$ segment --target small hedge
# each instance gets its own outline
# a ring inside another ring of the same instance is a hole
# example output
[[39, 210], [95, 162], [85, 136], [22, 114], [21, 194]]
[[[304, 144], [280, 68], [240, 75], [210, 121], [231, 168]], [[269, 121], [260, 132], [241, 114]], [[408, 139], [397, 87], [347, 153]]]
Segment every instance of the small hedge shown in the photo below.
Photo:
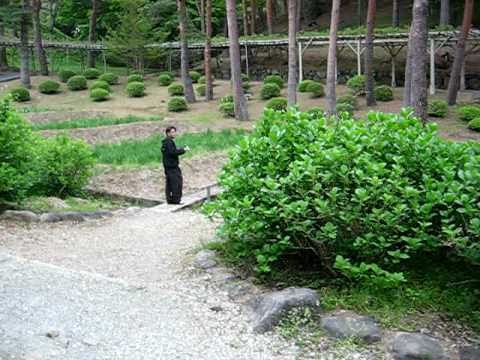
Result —
[[199, 80], [202, 75], [199, 72], [195, 71], [191, 71], [190, 70], [189, 75], [192, 81], [192, 83], [198, 83]]
[[244, 91], [248, 92], [249, 89], [250, 91], [251, 85], [249, 81], [243, 81], [242, 83], [242, 87]]
[[127, 77], [127, 83], [136, 82], [143, 82], [144, 80], [142, 75], [138, 74], [133, 74]]
[[168, 91], [169, 95], [174, 96], [183, 96], [184, 94], [184, 87], [182, 84], [178, 83], [173, 83], [168, 87]]
[[337, 103], [336, 110], [338, 114], [340, 114], [344, 112], [348, 113], [349, 115], [353, 115], [355, 109], [351, 104], [347, 103]]
[[391, 101], [394, 99], [393, 92], [392, 88], [388, 86], [384, 85], [379, 86], [375, 87], [374, 92], [375, 99], [379, 101], [386, 102]]
[[199, 96], [205, 96], [206, 94], [206, 85], [202, 84], [201, 84], [196, 87], [196, 91]]
[[129, 82], [126, 87], [126, 91], [129, 97], [143, 97], [145, 94], [145, 86], [143, 82]]
[[286, 111], [288, 107], [288, 103], [287, 99], [281, 97], [277, 97], [269, 100], [265, 107], [267, 109], [272, 109], [278, 111]]
[[39, 92], [45, 94], [55, 94], [59, 92], [60, 88], [60, 83], [57, 82], [52, 80], [47, 80], [39, 84]]
[[90, 88], [91, 90], [100, 88], [105, 90], [108, 92], [110, 92], [111, 91], [109, 83], [105, 81], [101, 80], [94, 81]]
[[225, 103], [221, 103], [219, 107], [220, 112], [226, 117], [235, 117], [234, 103], [232, 102], [223, 102]]
[[227, 95], [221, 98], [220, 99], [220, 104], [227, 103], [232, 103], [234, 102], [234, 98], [233, 95]]
[[325, 94], [324, 88], [322, 84], [318, 82], [313, 81], [307, 84], [306, 91], [311, 94], [311, 97], [314, 98], [323, 97]]
[[353, 109], [357, 109], [358, 107], [358, 100], [356, 96], [349, 94], [337, 98], [337, 105], [340, 104], [349, 104]]
[[161, 74], [158, 79], [158, 81], [160, 86], [168, 86], [173, 82], [173, 78], [168, 74]]
[[175, 78], [175, 74], [172, 72], [168, 71], [164, 71], [160, 73], [159, 76], [166, 75], [173, 79]]
[[188, 110], [188, 106], [185, 98], [183, 97], [175, 96], [170, 99], [168, 103], [168, 110], [172, 112], [179, 112]]
[[480, 117], [479, 117], [472, 120], [468, 123], [468, 128], [475, 131], [480, 131]]
[[432, 100], [428, 105], [428, 115], [434, 117], [444, 118], [447, 115], [448, 111], [448, 104], [446, 101], [442, 100]]
[[275, 97], [279, 97], [281, 92], [281, 88], [275, 83], [271, 82], [273, 83], [265, 83], [262, 88], [261, 91], [261, 97], [263, 100], [267, 100]]
[[284, 86], [284, 82], [281, 76], [279, 75], [270, 75], [264, 78], [264, 84], [269, 84], [271, 83], [276, 84], [281, 90]]
[[113, 85], [118, 84], [119, 78], [116, 74], [112, 73], [103, 73], [98, 79], [106, 82], [110, 85]]
[[366, 79], [364, 75], [356, 75], [348, 80], [347, 83], [347, 87], [356, 95], [365, 95], [365, 85]]
[[90, 98], [94, 99], [92, 100], [94, 101], [98, 101], [96, 102], [108, 100], [110, 93], [109, 91], [104, 89], [105, 88], [92, 88], [91, 92], [90, 93]]
[[72, 91], [77, 91], [87, 89], [87, 80], [84, 76], [78, 75], [77, 75], [70, 78], [67, 83], [67, 87]]
[[12, 89], [10, 92], [10, 94], [15, 101], [18, 102], [25, 102], [30, 100], [31, 98], [29, 90], [23, 87], [19, 87]]
[[465, 105], [458, 108], [457, 111], [461, 120], [468, 121], [468, 122], [480, 117], [480, 105]]
[[89, 68], [85, 70], [84, 73], [85, 78], [90, 80], [93, 79], [98, 79], [101, 74], [100, 70], [99, 70], [95, 68]]
[[70, 78], [77, 75], [76, 72], [75, 72], [71, 70], [61, 70], [59, 73], [59, 77], [61, 82], [66, 83], [67, 83]]
[[312, 80], [308, 80], [308, 79], [300, 82], [298, 86], [298, 90], [300, 93], [304, 93], [308, 92], [307, 89], [308, 85], [315, 82]]
[[312, 119], [316, 119], [325, 117], [326, 112], [322, 108], [318, 107], [313, 107], [307, 110], [307, 114], [311, 116]]

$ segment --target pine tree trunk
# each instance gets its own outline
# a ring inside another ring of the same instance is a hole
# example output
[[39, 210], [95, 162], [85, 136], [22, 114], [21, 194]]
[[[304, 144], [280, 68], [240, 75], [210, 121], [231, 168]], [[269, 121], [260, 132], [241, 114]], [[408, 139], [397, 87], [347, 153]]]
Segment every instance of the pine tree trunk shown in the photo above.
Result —
[[358, 26], [361, 26], [363, 22], [362, 21], [363, 16], [362, 15], [363, 1], [361, 0], [357, 0], [357, 12]]
[[188, 103], [195, 103], [195, 96], [192, 81], [189, 75], [188, 70], [189, 66], [188, 53], [188, 47], [186, 30], [187, 28], [187, 18], [185, 0], [177, 0], [177, 2], [179, 17], [180, 42], [181, 48], [181, 78], [184, 86], [185, 96]]
[[269, 35], [273, 34], [273, 0], [266, 0], [266, 13], [267, 25], [268, 33]]
[[445, 26], [450, 25], [450, 0], [441, 0], [440, 11], [440, 25]]
[[58, 1], [56, 0], [49, 0], [49, 26], [50, 32], [53, 32], [54, 26], [55, 28], [57, 13], [58, 15]]
[[[8, 61], [7, 57], [6, 48], [2, 47], [0, 47], [0, 70], [4, 70], [8, 68]], [[5, 28], [2, 19], [0, 19], [0, 36], [4, 36], [5, 34]]]
[[405, 73], [404, 89], [403, 102], [403, 107], [408, 107], [412, 106], [411, 87], [412, 76], [411, 71], [411, 65], [413, 53], [412, 42], [413, 23], [410, 28], [409, 34], [407, 54], [406, 60]]
[[201, 32], [203, 35], [206, 31], [205, 26], [205, 0], [198, 0], [196, 1], [197, 9], [199, 14], [201, 27]]
[[302, 0], [297, 0], [297, 4], [296, 13], [297, 11], [296, 18], [296, 33], [300, 32], [301, 30], [302, 11]]
[[461, 32], [458, 39], [454, 61], [452, 68], [449, 82], [448, 89], [447, 101], [449, 105], [455, 105], [456, 103], [458, 91], [460, 84], [460, 76], [465, 57], [465, 53], [466, 41], [468, 37], [472, 23], [474, 4], [474, 0], [465, 0], [464, 10], [464, 14]]
[[248, 36], [248, 18], [247, 9], [246, 0], [242, 0], [242, 6], [243, 24], [243, 32], [244, 36]]
[[[88, 39], [90, 43], [95, 43], [97, 39], [97, 33], [96, 29], [97, 25], [97, 20], [99, 0], [92, 0], [92, 11], [90, 21], [89, 33], [89, 37]], [[87, 67], [94, 68], [96, 64], [96, 55], [94, 50], [90, 50], [88, 53], [87, 58]]]
[[399, 27], [400, 25], [400, 21], [399, 4], [399, 0], [393, 0], [392, 19], [392, 26], [395, 27]]
[[205, 21], [206, 33], [206, 40], [204, 52], [205, 71], [206, 85], [206, 100], [209, 101], [213, 99], [213, 82], [212, 73], [211, 47], [212, 25], [212, 0], [206, 0], [206, 6], [205, 13], [206, 17]]
[[297, 83], [298, 68], [297, 61], [298, 57], [297, 48], [297, 36], [297, 0], [288, 0], [288, 84], [287, 88], [288, 94], [288, 105], [291, 106], [295, 105], [297, 102], [297, 91], [296, 93]]
[[374, 90], [373, 60], [374, 54], [374, 31], [375, 27], [376, 5], [376, 0], [369, 0], [368, 2], [367, 25], [367, 29], [365, 55], [365, 72], [366, 82], [365, 86], [366, 94], [366, 106], [372, 106], [376, 105]]
[[39, 63], [40, 69], [40, 73], [45, 76], [49, 75], [47, 58], [44, 50], [42, 42], [42, 38], [40, 18], [41, 0], [32, 0], [32, 20], [34, 36], [34, 43], [36, 55]]
[[231, 70], [231, 75], [234, 99], [235, 117], [238, 120], [249, 120], [249, 117], [247, 105], [242, 85], [240, 53], [240, 49], [238, 35], [238, 30], [236, 8], [236, 0], [226, 0], [227, 16], [229, 39], [229, 46]]
[[22, 85], [27, 88], [31, 88], [31, 83], [29, 71], [29, 54], [30, 50], [28, 46], [28, 36], [29, 10], [28, 0], [22, 0], [22, 13], [20, 21], [20, 41], [21, 45], [20, 52], [20, 76]]
[[256, 25], [257, 11], [257, 7], [256, 0], [251, 0], [250, 4], [251, 8], [251, 20], [250, 24], [251, 26], [250, 33], [253, 35], [255, 35], [256, 31]]
[[327, 76], [326, 93], [327, 101], [328, 113], [332, 115], [336, 113], [336, 76], [337, 68], [336, 70], [337, 50], [337, 35], [339, 20], [340, 10], [340, 6], [341, 0], [333, 0], [332, 4], [329, 43], [327, 66]]

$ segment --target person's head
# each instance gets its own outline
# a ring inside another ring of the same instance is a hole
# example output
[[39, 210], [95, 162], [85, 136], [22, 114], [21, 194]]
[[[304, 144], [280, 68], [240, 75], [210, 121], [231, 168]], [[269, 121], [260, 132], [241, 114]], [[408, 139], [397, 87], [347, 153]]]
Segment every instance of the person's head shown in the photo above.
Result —
[[170, 126], [166, 128], [165, 132], [167, 137], [174, 139], [176, 136], [176, 131], [177, 131], [176, 127], [172, 126]]

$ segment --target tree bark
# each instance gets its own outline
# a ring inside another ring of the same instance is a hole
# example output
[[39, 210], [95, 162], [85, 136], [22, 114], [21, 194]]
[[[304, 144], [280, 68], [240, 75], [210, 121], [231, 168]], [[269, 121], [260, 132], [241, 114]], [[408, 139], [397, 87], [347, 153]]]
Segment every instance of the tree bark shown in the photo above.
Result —
[[28, 0], [22, 0], [22, 12], [20, 20], [20, 41], [21, 45], [20, 52], [20, 76], [22, 85], [27, 88], [31, 88], [31, 83], [29, 69], [29, 52], [30, 50], [28, 46], [28, 32], [29, 14], [30, 10]]
[[49, 28], [52, 33], [56, 23], [56, 19], [58, 12], [58, 1], [56, 0], [49, 0]]
[[367, 33], [366, 37], [365, 50], [365, 72], [366, 82], [365, 86], [366, 94], [366, 106], [372, 106], [376, 105], [376, 102], [374, 92], [373, 60], [374, 52], [374, 31], [375, 27], [376, 5], [376, 0], [368, 0], [367, 27]]
[[357, 10], [358, 26], [361, 26], [363, 22], [362, 21], [363, 16], [362, 15], [363, 1], [361, 0], [357, 0]]
[[266, 13], [267, 25], [268, 33], [269, 35], [273, 34], [273, 0], [266, 0]]
[[440, 25], [445, 26], [450, 25], [450, 0], [441, 0], [440, 13]]
[[[95, 43], [97, 39], [97, 33], [96, 29], [97, 25], [97, 20], [99, 0], [92, 0], [92, 11], [90, 21], [89, 33], [89, 37], [88, 39], [90, 43]], [[87, 67], [93, 68], [96, 64], [96, 55], [94, 50], [90, 50], [88, 53], [87, 58]]]
[[465, 0], [464, 11], [464, 15], [463, 19], [461, 32], [458, 39], [457, 43], [456, 52], [452, 68], [449, 82], [448, 89], [447, 101], [449, 105], [455, 105], [456, 103], [458, 91], [460, 83], [460, 76], [465, 57], [465, 53], [466, 41], [468, 37], [472, 23], [474, 4], [474, 0]]
[[40, 18], [41, 0], [32, 0], [32, 20], [34, 36], [34, 43], [36, 55], [38, 60], [40, 69], [40, 73], [45, 76], [49, 76], [48, 64], [47, 59], [44, 48], [43, 48], [41, 27]]
[[400, 25], [400, 20], [399, 5], [398, 0], [393, 0], [392, 17], [392, 26], [395, 27], [399, 27]]
[[206, 92], [205, 96], [207, 101], [213, 100], [213, 82], [211, 64], [212, 63], [211, 56], [211, 48], [212, 26], [212, 0], [206, 0], [206, 6], [205, 13], [206, 17], [205, 21], [206, 33], [206, 40], [204, 52], [205, 71], [206, 85]]
[[341, 0], [333, 0], [332, 4], [329, 43], [327, 66], [327, 80], [326, 89], [327, 105], [328, 109], [327, 110], [330, 115], [336, 114], [336, 76], [337, 68], [336, 70], [337, 50], [337, 34], [339, 21], [340, 9]]
[[202, 34], [204, 34], [206, 32], [205, 25], [205, 0], [197, 0], [196, 3], [197, 9], [199, 14], [200, 20], [201, 29], [200, 29]]
[[188, 46], [186, 30], [187, 28], [187, 18], [185, 0], [177, 0], [177, 2], [179, 17], [180, 42], [181, 48], [181, 78], [184, 86], [185, 96], [188, 103], [193, 103], [196, 101], [192, 82], [188, 72], [189, 65], [188, 56]]
[[238, 35], [238, 30], [236, 8], [236, 0], [226, 0], [227, 17], [229, 37], [229, 49], [230, 55], [231, 73], [233, 92], [234, 100], [235, 118], [238, 120], [249, 120], [247, 104], [244, 94], [242, 83], [240, 55], [240, 49]]
[[[4, 70], [8, 68], [8, 61], [7, 57], [6, 48], [2, 47], [0, 47], [0, 70]], [[2, 19], [0, 17], [0, 36], [4, 36], [5, 34], [5, 27]]]
[[298, 65], [297, 58], [298, 60], [297, 43], [297, 0], [288, 0], [288, 84], [287, 88], [288, 94], [288, 105], [291, 106], [295, 105], [297, 102], [297, 93], [296, 91], [297, 87]]
[[301, 30], [302, 10], [302, 0], [297, 0], [296, 13], [296, 33], [298, 34]]
[[243, 32], [244, 36], [248, 36], [248, 14], [247, 9], [246, 0], [242, 0], [242, 6], [243, 24]]
[[407, 55], [406, 59], [405, 74], [404, 88], [403, 105], [404, 107], [408, 107], [412, 106], [411, 89], [411, 79], [412, 81], [411, 67], [412, 58], [413, 54], [412, 41], [413, 23], [410, 27], [408, 43]]
[[250, 32], [253, 36], [256, 32], [256, 25], [257, 11], [257, 7], [256, 0], [252, 0], [250, 1], [251, 11], [251, 17], [250, 26], [251, 24]]

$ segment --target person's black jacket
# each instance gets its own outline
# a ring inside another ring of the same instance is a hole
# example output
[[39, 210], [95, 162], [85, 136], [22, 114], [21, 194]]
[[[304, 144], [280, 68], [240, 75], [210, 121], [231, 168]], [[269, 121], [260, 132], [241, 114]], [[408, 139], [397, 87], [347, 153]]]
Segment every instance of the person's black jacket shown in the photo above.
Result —
[[171, 169], [179, 167], [179, 155], [185, 154], [185, 150], [182, 148], [177, 148], [173, 139], [166, 137], [162, 142], [162, 146], [163, 164], [165, 169]]

